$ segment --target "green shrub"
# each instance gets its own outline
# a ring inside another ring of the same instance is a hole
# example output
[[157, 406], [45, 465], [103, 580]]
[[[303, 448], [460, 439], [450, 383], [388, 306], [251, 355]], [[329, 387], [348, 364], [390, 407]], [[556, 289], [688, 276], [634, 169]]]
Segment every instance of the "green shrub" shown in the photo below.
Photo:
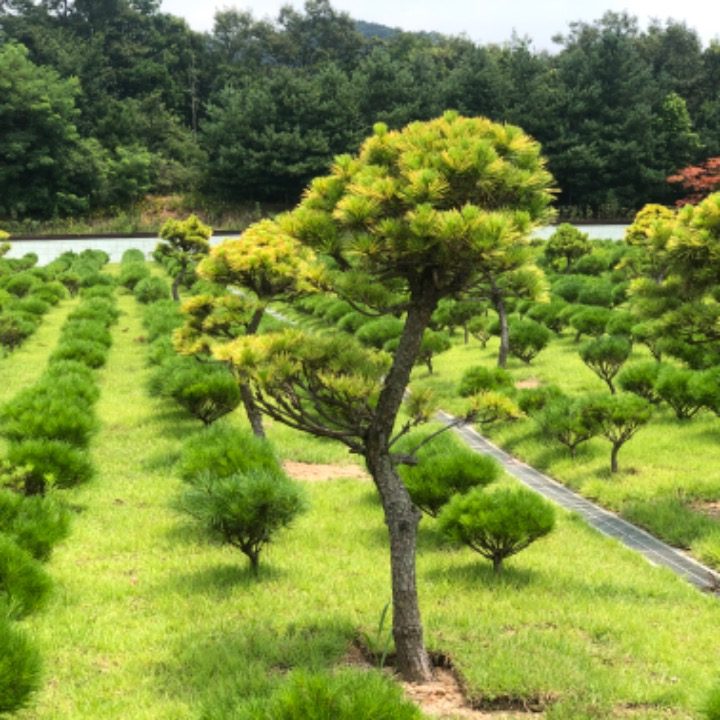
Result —
[[623, 335], [628, 337], [632, 337], [632, 332], [633, 326], [637, 323], [637, 319], [631, 312], [620, 310], [614, 310], [610, 316], [606, 324], [606, 332], [611, 335]]
[[32, 291], [31, 297], [39, 298], [50, 305], [54, 305], [67, 296], [67, 292], [62, 283], [56, 281], [52, 281], [46, 283]]
[[106, 273], [98, 271], [79, 272], [80, 280], [80, 287], [87, 289], [105, 286], [109, 288], [115, 286], [115, 279]]
[[79, 447], [87, 447], [91, 437], [97, 428], [97, 423], [89, 407], [84, 401], [68, 397], [61, 392], [43, 387], [36, 386], [23, 391], [0, 409], [0, 434], [11, 440], [19, 441], [42, 438], [64, 441]]
[[0, 533], [0, 609], [0, 615], [7, 615], [13, 619], [20, 619], [39, 609], [47, 602], [52, 586], [52, 581], [40, 563], [5, 534]]
[[544, 385], [536, 388], [525, 388], [518, 391], [517, 396], [517, 402], [518, 406], [523, 413], [530, 415], [534, 414], [542, 410], [549, 402], [558, 397], [563, 397], [562, 391], [556, 385]]
[[605, 382], [613, 395], [615, 391], [613, 380], [630, 355], [633, 346], [626, 336], [614, 336], [606, 335], [589, 341], [582, 346], [579, 352], [583, 362]]
[[28, 272], [22, 272], [12, 275], [4, 282], [4, 289], [8, 292], [17, 297], [24, 297], [30, 293], [33, 289], [39, 285], [38, 279], [32, 274]]
[[710, 410], [720, 416], [720, 367], [716, 367], [709, 370], [694, 372], [688, 383], [688, 388], [689, 392], [694, 399], [704, 407]]
[[235, 547], [248, 557], [252, 572], [257, 574], [260, 553], [276, 532], [287, 525], [307, 507], [302, 487], [289, 479], [281, 470], [270, 470], [259, 466], [224, 477], [213, 477], [207, 474], [194, 476], [178, 501], [178, 508], [193, 517], [213, 539]]
[[38, 297], [34, 293], [15, 302], [11, 309], [14, 310], [33, 315], [42, 316], [47, 313], [51, 306]]
[[690, 383], [695, 373], [690, 370], [666, 365], [659, 373], [654, 388], [657, 395], [671, 406], [676, 416], [680, 420], [691, 419], [703, 406], [703, 402], [691, 389]]
[[96, 320], [70, 320], [63, 326], [60, 338], [60, 342], [70, 342], [77, 340], [90, 341], [102, 345], [108, 350], [112, 344], [112, 337], [110, 332], [104, 323]]
[[242, 473], [254, 468], [262, 468], [272, 472], [279, 472], [280, 465], [271, 444], [266, 440], [257, 437], [248, 431], [238, 429], [225, 424], [215, 424], [191, 436], [184, 444], [179, 463], [179, 473], [183, 480], [188, 481], [197, 476], [206, 475], [219, 478], [226, 477], [235, 473]]
[[90, 368], [84, 363], [74, 360], [57, 359], [49, 363], [47, 369], [36, 384], [34, 388], [48, 393], [63, 394], [70, 402], [89, 408], [98, 400], [100, 393]]
[[448, 431], [434, 439], [417, 452], [417, 465], [401, 465], [398, 470], [415, 505], [430, 516], [436, 517], [442, 506], [446, 504], [454, 494], [466, 492], [475, 487], [488, 485], [501, 475], [501, 468], [493, 458], [479, 454], [462, 445]]
[[94, 474], [94, 468], [87, 452], [62, 441], [41, 439], [10, 443], [7, 454], [8, 461], [16, 467], [27, 466], [29, 469], [25, 476], [25, 486], [22, 491], [28, 495], [44, 493], [48, 485], [64, 488], [72, 487], [90, 480]]
[[85, 299], [68, 317], [68, 320], [90, 320], [102, 322], [108, 326], [113, 324], [119, 317], [119, 313], [112, 299], [104, 297], [93, 297]]
[[592, 306], [596, 306], [608, 308], [612, 306], [613, 302], [613, 287], [610, 282], [597, 278], [590, 278], [586, 280], [578, 294], [577, 299], [577, 303]]
[[177, 303], [169, 299], [158, 301], [148, 305], [143, 312], [143, 325], [147, 332], [147, 339], [152, 342], [163, 335], [169, 335], [177, 328], [183, 325], [184, 317]]
[[107, 283], [103, 283], [84, 288], [80, 291], [80, 295], [84, 300], [95, 299], [100, 299], [109, 301], [110, 305], [114, 305], [115, 290], [114, 285]]
[[401, 688], [389, 678], [376, 671], [365, 671], [346, 668], [330, 673], [294, 671], [287, 682], [270, 700], [266, 705], [251, 713], [248, 720], [419, 720], [423, 717], [419, 709], [403, 696]]
[[70, 515], [65, 505], [52, 495], [26, 497], [8, 489], [0, 488], [0, 525], [2, 532], [12, 538], [17, 544], [39, 560], [47, 560], [56, 544], [68, 536], [70, 524]]
[[556, 299], [548, 303], [534, 303], [526, 313], [526, 317], [542, 324], [554, 332], [559, 333], [567, 326], [569, 319], [563, 316], [561, 311], [568, 306], [564, 300]]
[[355, 335], [359, 341], [365, 345], [379, 349], [382, 349], [387, 342], [396, 338], [402, 333], [403, 327], [403, 322], [398, 318], [391, 316], [387, 316], [367, 322], [359, 328]]
[[27, 705], [31, 695], [38, 689], [41, 681], [41, 665], [39, 653], [28, 641], [23, 633], [7, 620], [0, 618], [0, 671], [0, 713], [11, 713]]
[[455, 495], [439, 515], [439, 526], [448, 536], [465, 544], [484, 557], [492, 561], [494, 570], [499, 572], [505, 559], [529, 546], [534, 541], [550, 532], [555, 525], [555, 511], [550, 504], [535, 493], [525, 488], [491, 487], [486, 489], [477, 488], [463, 495]]
[[482, 366], [473, 366], [464, 372], [458, 387], [458, 392], [461, 397], [469, 397], [485, 391], [506, 391], [514, 388], [514, 383], [511, 374], [507, 371], [501, 368], [489, 368]]
[[58, 345], [50, 357], [51, 362], [59, 360], [72, 360], [84, 363], [89, 367], [95, 369], [102, 367], [106, 363], [107, 349], [102, 343], [91, 340], [79, 339], [63, 339]]
[[34, 333], [37, 327], [36, 323], [29, 319], [25, 316], [18, 313], [2, 313], [0, 316], [0, 345], [10, 352], [18, 347], [29, 337]]
[[581, 258], [574, 263], [572, 267], [573, 272], [579, 274], [587, 276], [598, 276], [607, 271], [609, 266], [610, 259], [607, 255], [598, 253], [591, 253]]
[[583, 233], [574, 226], [568, 223], [561, 223], [547, 241], [544, 248], [544, 254], [547, 260], [551, 263], [561, 262], [566, 273], [572, 262], [591, 252], [592, 247], [587, 234]]
[[103, 250], [89, 248], [80, 252], [77, 257], [79, 262], [98, 268], [102, 267], [110, 261], [109, 255]]
[[80, 288], [80, 283], [81, 279], [79, 274], [70, 270], [59, 273], [55, 278], [64, 286], [71, 296], [75, 296], [78, 292]]
[[550, 331], [543, 325], [528, 318], [514, 320], [509, 326], [509, 349], [511, 354], [528, 364], [536, 357], [538, 353], [546, 347], [550, 339]]
[[342, 316], [337, 323], [337, 327], [341, 330], [352, 334], [356, 333], [359, 329], [361, 327], [369, 321], [368, 316], [356, 311], [351, 311]]
[[538, 415], [536, 419], [543, 436], [555, 440], [569, 449], [571, 457], [575, 458], [578, 446], [583, 443], [600, 434], [601, 430], [600, 416], [596, 411], [593, 403], [585, 398], [570, 398], [559, 395], [550, 399]]
[[118, 284], [130, 290], [134, 290], [135, 286], [141, 281], [150, 276], [150, 272], [144, 261], [137, 263], [127, 263], [122, 265], [118, 278]]
[[586, 284], [586, 280], [583, 276], [577, 275], [568, 275], [557, 279], [552, 284], [552, 294], [558, 297], [569, 303], [576, 303], [580, 292]]
[[234, 410], [239, 404], [241, 399], [238, 384], [233, 376], [226, 368], [202, 365], [196, 362], [194, 367], [178, 371], [176, 376], [173, 380], [171, 395], [179, 404], [195, 417], [199, 419], [206, 425], [210, 425], [220, 418]]
[[170, 298], [170, 288], [167, 282], [161, 278], [157, 277], [149, 277], [142, 280], [135, 285], [134, 291], [134, 295], [139, 303], [148, 304]]
[[579, 341], [582, 335], [599, 336], [604, 334], [607, 323], [611, 316], [612, 311], [607, 308], [601, 307], [588, 307], [577, 310], [570, 318], [570, 324], [576, 331], [576, 341]]
[[336, 323], [345, 315], [352, 310], [352, 306], [345, 301], [336, 299], [333, 303], [323, 308], [323, 316], [325, 320], [332, 323]]
[[140, 263], [145, 263], [145, 256], [142, 250], [135, 248], [129, 248], [123, 252], [121, 259], [122, 265]]
[[160, 366], [177, 356], [173, 346], [172, 339], [167, 335], [159, 337], [149, 345], [147, 353], [147, 361], [149, 365]]
[[618, 376], [618, 384], [625, 391], [630, 392], [639, 396], [654, 404], [660, 403], [660, 398], [655, 389], [655, 384], [660, 372], [665, 366], [660, 363], [653, 361], [647, 361], [631, 364], [620, 372]]

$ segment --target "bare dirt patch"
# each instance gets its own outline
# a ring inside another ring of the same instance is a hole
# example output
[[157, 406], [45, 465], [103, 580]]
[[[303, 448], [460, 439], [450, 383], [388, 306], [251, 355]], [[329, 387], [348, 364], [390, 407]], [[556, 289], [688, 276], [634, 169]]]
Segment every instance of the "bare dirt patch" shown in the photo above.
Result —
[[[438, 720], [527, 720], [532, 719], [542, 720], [543, 714], [531, 711], [481, 710], [473, 708], [466, 698], [462, 685], [453, 669], [438, 663], [437, 658], [433, 658], [436, 665], [434, 672], [435, 676], [432, 682], [424, 683], [408, 683], [399, 679], [391, 666], [384, 667], [384, 672], [390, 675], [400, 684], [407, 698], [419, 707], [423, 713]], [[340, 664], [363, 669], [372, 669], [374, 665], [366, 649], [358, 642], [351, 645]]]
[[515, 387], [518, 389], [535, 389], [541, 386], [541, 381], [537, 378], [528, 378], [528, 379], [515, 382]]
[[357, 465], [322, 464], [306, 463], [287, 460], [283, 462], [283, 466], [288, 475], [294, 479], [309, 482], [323, 482], [332, 480], [348, 478], [362, 480], [369, 480], [369, 476], [365, 470]]
[[703, 514], [712, 519], [720, 521], [720, 501], [695, 501], [690, 504], [691, 509], [695, 511]]

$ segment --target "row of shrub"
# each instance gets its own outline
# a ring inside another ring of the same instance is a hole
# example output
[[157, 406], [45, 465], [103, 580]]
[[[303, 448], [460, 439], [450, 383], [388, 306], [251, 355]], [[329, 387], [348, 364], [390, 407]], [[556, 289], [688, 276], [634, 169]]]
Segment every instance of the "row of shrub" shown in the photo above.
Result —
[[164, 284], [165, 292], [149, 299], [145, 295], [138, 297], [139, 283], [135, 289], [135, 297], [146, 305], [143, 315], [143, 323], [149, 348], [148, 359], [155, 368], [149, 381], [149, 391], [152, 396], [170, 398], [191, 415], [209, 425], [234, 410], [241, 400], [238, 384], [227, 365], [208, 359], [178, 355], [173, 346], [172, 337], [174, 330], [183, 324], [184, 318], [177, 303], [169, 299], [169, 289], [166, 282], [160, 278], [149, 278]]
[[[503, 473], [494, 459], [474, 453], [450, 434], [443, 433], [425, 444], [428, 436], [422, 434], [406, 437], [397, 449], [398, 454], [412, 457], [412, 464], [399, 465], [399, 471], [415, 505], [426, 514], [438, 519], [438, 528], [451, 539], [462, 542], [492, 562], [497, 572], [505, 558], [516, 553], [552, 529], [554, 522], [554, 509], [536, 494], [523, 488], [494, 483]], [[402, 319], [390, 316], [376, 319], [365, 316], [341, 300], [326, 296], [310, 296], [298, 302], [300, 311], [352, 334], [364, 345], [378, 349], [394, 350], [403, 326]], [[548, 340], [550, 332], [539, 324], [519, 319], [516, 326], [511, 325], [511, 347], [514, 338], [514, 353], [528, 362]], [[420, 362], [431, 365], [432, 354], [450, 348], [451, 341], [448, 333], [429, 329], [425, 334], [426, 355], [421, 349]], [[502, 382], [487, 383], [485, 387], [472, 388], [468, 395], [487, 390], [514, 390], [510, 374], [501, 370]], [[534, 325], [539, 330], [540, 338], [533, 336], [533, 326], [526, 333], [524, 325]], [[437, 317], [437, 325], [452, 326], [448, 319]], [[473, 335], [482, 328], [476, 323], [473, 327]], [[476, 313], [483, 310], [475, 303], [472, 310]], [[448, 309], [446, 305], [440, 308], [440, 314]]]
[[83, 283], [81, 302], [69, 315], [44, 373], [34, 385], [21, 391], [0, 409], [0, 434], [8, 440], [7, 456], [2, 465], [0, 495], [0, 645], [0, 714], [13, 711], [25, 705], [40, 681], [41, 663], [37, 650], [11, 622], [43, 607], [53, 584], [40, 562], [48, 559], [55, 544], [68, 535], [70, 514], [59, 491], [87, 481], [94, 475], [94, 467], [87, 450], [92, 435], [98, 427], [93, 407], [100, 394], [92, 371], [104, 364], [111, 341], [109, 329], [118, 316], [114, 301], [112, 278], [100, 272], [104, 253], [82, 259], [87, 277], [102, 278], [97, 284]]

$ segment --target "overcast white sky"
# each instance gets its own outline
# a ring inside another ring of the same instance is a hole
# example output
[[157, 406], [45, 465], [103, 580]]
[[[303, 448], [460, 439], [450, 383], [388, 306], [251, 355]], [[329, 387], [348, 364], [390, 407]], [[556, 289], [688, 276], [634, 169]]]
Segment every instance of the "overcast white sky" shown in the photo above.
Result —
[[[474, 41], [482, 43], [501, 43], [509, 39], [514, 29], [521, 36], [530, 36], [538, 48], [552, 49], [551, 36], [567, 31], [568, 23], [577, 20], [591, 21], [600, 18], [606, 10], [627, 11], [639, 18], [644, 26], [651, 18], [680, 20], [697, 30], [706, 44], [713, 38], [720, 38], [720, 3], [715, 0], [588, 0], [475, 0], [331, 0], [333, 7], [349, 12], [353, 18], [379, 23], [412, 31], [437, 31], [447, 34], [465, 34]], [[183, 0], [163, 0], [162, 10], [185, 18], [193, 29], [212, 30], [214, 11], [231, 7], [252, 12], [255, 17], [275, 19], [281, 5], [289, 4], [302, 9], [304, 0]]]

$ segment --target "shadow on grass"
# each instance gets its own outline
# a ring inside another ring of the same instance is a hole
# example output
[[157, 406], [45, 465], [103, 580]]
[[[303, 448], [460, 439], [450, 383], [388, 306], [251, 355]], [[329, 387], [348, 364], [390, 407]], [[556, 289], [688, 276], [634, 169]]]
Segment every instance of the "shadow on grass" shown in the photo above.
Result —
[[476, 560], [460, 565], [431, 569], [422, 574], [427, 581], [448, 581], [469, 588], [481, 585], [488, 587], [517, 589], [525, 587], [532, 583], [537, 576], [537, 572], [524, 568], [513, 567], [511, 558], [500, 572], [495, 573], [490, 562], [478, 556]]
[[173, 467], [177, 462], [180, 457], [180, 453], [178, 450], [158, 452], [148, 456], [141, 461], [141, 468], [146, 471], [153, 472], [161, 470], [167, 470]]
[[318, 671], [328, 669], [338, 664], [346, 654], [355, 634], [352, 626], [346, 621], [330, 618], [318, 623], [307, 617], [281, 627], [259, 619], [254, 622], [240, 623], [234, 628], [214, 627], [201, 628], [181, 639], [172, 656], [175, 660], [157, 667], [156, 676], [164, 685], [164, 691], [186, 699], [194, 705], [192, 716], [210, 720], [222, 720], [243, 717], [249, 708], [257, 709], [284, 683], [287, 673], [295, 669]]
[[225, 563], [206, 568], [195, 572], [178, 575], [172, 579], [171, 584], [174, 588], [186, 593], [195, 593], [222, 597], [230, 594], [237, 589], [251, 589], [265, 582], [280, 580], [286, 577], [287, 572], [267, 564], [260, 563], [257, 574], [253, 573], [245, 557], [238, 552], [236, 563]]

